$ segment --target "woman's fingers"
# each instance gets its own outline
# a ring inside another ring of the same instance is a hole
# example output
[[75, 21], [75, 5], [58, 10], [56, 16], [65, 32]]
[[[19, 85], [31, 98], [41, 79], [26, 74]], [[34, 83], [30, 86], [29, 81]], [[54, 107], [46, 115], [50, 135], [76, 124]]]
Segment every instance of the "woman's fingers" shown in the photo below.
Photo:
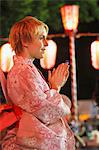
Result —
[[63, 76], [65, 76], [66, 77], [69, 73], [69, 69], [68, 68], [64, 71]]
[[54, 74], [56, 69], [54, 68], [53, 67], [52, 76]]
[[69, 71], [68, 71], [65, 76], [66, 80], [66, 82], [69, 76]]
[[61, 81], [61, 83], [65, 81], [67, 78], [68, 72], [67, 74], [69, 66], [66, 64], [60, 64], [56, 69], [54, 73], [55, 80], [57, 78], [60, 83]]
[[64, 78], [67, 74], [67, 73], [69, 70], [69, 65], [67, 64], [62, 64], [57, 70], [60, 77]]
[[63, 68], [64, 64], [63, 63], [61, 64], [57, 67], [56, 72], [60, 77], [62, 72], [63, 72]]
[[69, 66], [70, 65], [64, 63], [60, 64], [56, 69], [54, 68], [51, 74], [51, 71], [48, 71], [48, 81], [49, 81], [51, 85], [56, 84], [57, 86], [62, 87], [66, 82], [69, 75]]
[[64, 76], [64, 75], [67, 71], [68, 69], [66, 64], [64, 64], [61, 71], [62, 76]]

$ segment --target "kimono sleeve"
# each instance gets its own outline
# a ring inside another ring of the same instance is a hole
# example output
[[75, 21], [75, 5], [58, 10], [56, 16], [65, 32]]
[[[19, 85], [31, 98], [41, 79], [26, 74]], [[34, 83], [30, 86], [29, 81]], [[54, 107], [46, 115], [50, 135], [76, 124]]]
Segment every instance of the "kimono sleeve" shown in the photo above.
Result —
[[[14, 77], [9, 76], [7, 85], [8, 93], [9, 96], [13, 102], [15, 104], [20, 107], [24, 110], [30, 113], [31, 113], [38, 118], [42, 122], [47, 124], [56, 122], [58, 120], [65, 115], [66, 115], [67, 110], [63, 106], [63, 100], [61, 95], [60, 94], [56, 95], [55, 94], [51, 97], [50, 98], [50, 102], [47, 98], [47, 97], [46, 93], [44, 93], [37, 83], [36, 79], [35, 74], [29, 67], [27, 67], [18, 74]], [[53, 103], [54, 99], [58, 102], [57, 103]]]

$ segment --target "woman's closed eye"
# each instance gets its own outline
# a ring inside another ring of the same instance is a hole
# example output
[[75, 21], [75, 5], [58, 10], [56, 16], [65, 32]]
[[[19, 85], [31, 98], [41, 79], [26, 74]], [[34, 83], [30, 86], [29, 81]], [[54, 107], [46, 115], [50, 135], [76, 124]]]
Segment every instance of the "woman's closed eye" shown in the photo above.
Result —
[[43, 35], [42, 35], [38, 38], [41, 40], [45, 39], [47, 38]]

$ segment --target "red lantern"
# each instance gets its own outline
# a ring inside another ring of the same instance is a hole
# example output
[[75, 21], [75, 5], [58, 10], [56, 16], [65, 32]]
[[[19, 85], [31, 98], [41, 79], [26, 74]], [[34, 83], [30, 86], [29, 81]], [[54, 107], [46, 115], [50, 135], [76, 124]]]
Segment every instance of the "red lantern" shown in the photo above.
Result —
[[44, 53], [44, 57], [41, 59], [40, 60], [41, 67], [45, 69], [52, 69], [50, 68], [54, 67], [56, 61], [57, 47], [56, 43], [52, 40], [48, 40], [48, 47], [47, 45], [46, 49]]
[[61, 7], [60, 11], [61, 11], [62, 20], [65, 31], [69, 30], [68, 31], [76, 30], [78, 25], [79, 11], [79, 6], [75, 5], [63, 5], [65, 6]]
[[13, 56], [14, 52], [13, 54], [11, 46], [9, 43], [7, 43], [3, 45], [0, 50], [0, 65], [1, 69], [5, 72], [7, 72], [12, 68], [13, 64]]
[[92, 65], [95, 69], [99, 70], [99, 40], [95, 40], [97, 41], [92, 42], [91, 47], [91, 57]]

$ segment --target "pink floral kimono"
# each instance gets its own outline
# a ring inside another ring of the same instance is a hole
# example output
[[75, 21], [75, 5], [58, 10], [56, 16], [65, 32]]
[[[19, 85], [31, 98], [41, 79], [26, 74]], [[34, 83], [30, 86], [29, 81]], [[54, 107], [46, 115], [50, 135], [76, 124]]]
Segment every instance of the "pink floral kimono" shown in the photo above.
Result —
[[9, 131], [3, 140], [2, 146], [2, 150], [74, 150], [75, 148], [75, 144], [74, 135], [64, 118], [70, 111], [69, 107], [63, 102], [65, 101], [62, 97], [56, 90], [52, 89], [50, 89], [48, 85], [35, 66], [30, 59], [24, 59], [20, 56], [14, 56], [14, 65], [11, 70], [8, 74], [7, 79], [7, 88], [8, 96], [9, 96], [12, 103], [20, 107], [22, 111], [22, 115], [18, 125]]

